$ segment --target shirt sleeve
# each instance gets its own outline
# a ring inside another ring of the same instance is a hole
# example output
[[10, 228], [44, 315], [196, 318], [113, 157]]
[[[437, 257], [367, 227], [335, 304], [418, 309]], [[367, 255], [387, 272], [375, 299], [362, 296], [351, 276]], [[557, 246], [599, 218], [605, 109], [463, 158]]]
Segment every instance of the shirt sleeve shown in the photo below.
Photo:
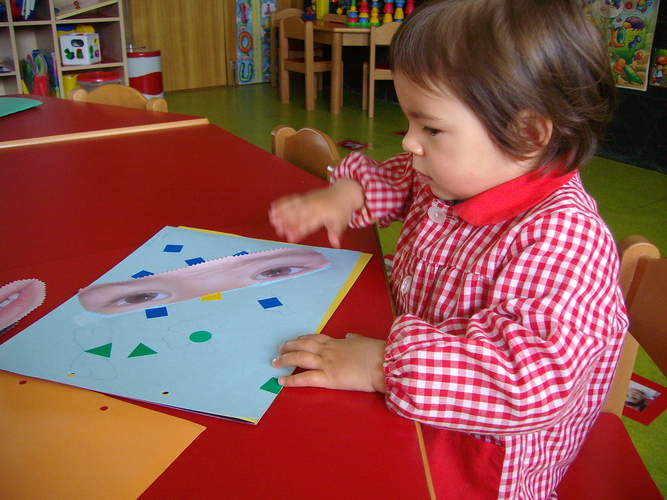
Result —
[[344, 159], [332, 173], [331, 179], [332, 183], [341, 178], [355, 179], [363, 186], [365, 198], [365, 206], [353, 214], [349, 223], [351, 227], [363, 227], [375, 223], [381, 227], [385, 227], [395, 220], [403, 220], [412, 201], [413, 173], [411, 166], [411, 154], [405, 153], [393, 157], [381, 164], [358, 152], [352, 152]]
[[[387, 405], [399, 414], [433, 425], [480, 434], [513, 434], [551, 427], [567, 412], [576, 411], [610, 342], [619, 340], [627, 326], [622, 300], [616, 283], [617, 257], [612, 236], [599, 224], [582, 215], [560, 213], [525, 228], [513, 240], [514, 247], [489, 283], [484, 304], [470, 317], [450, 317], [438, 324], [428, 324], [413, 314], [404, 314], [396, 319], [388, 340], [385, 362]], [[606, 393], [606, 386], [598, 389]]]

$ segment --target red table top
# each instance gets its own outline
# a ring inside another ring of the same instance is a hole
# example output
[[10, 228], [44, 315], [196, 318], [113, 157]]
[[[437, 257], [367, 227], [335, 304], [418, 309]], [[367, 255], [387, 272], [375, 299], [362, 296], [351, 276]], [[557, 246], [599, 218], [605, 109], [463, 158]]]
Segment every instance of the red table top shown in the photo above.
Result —
[[191, 116], [172, 113], [156, 112], [115, 106], [95, 104], [33, 95], [10, 96], [39, 100], [44, 104], [0, 118], [0, 147], [3, 147], [3, 143], [69, 134], [77, 134], [125, 128], [150, 129], [185, 123], [197, 118]]
[[[0, 150], [0, 178], [5, 191], [0, 199], [0, 227], [3, 233], [0, 248], [0, 284], [32, 276], [47, 282], [47, 302], [20, 322], [7, 336], [13, 335], [65, 301], [117, 263], [166, 225], [195, 227], [269, 239], [277, 239], [266, 218], [271, 201], [282, 195], [322, 186], [323, 182], [253, 145], [217, 127], [208, 125]], [[143, 498], [298, 498], [337, 499], [345, 498], [412, 499], [429, 497], [415, 424], [388, 411], [381, 395], [307, 388], [283, 390], [257, 426], [253, 426], [143, 403], [138, 404], [203, 424], [208, 427], [144, 493]], [[349, 230], [343, 241], [344, 247], [373, 254], [371, 261], [322, 332], [340, 338], [350, 331], [385, 339], [393, 319], [375, 229]], [[323, 231], [305, 240], [305, 244], [329, 246]]]

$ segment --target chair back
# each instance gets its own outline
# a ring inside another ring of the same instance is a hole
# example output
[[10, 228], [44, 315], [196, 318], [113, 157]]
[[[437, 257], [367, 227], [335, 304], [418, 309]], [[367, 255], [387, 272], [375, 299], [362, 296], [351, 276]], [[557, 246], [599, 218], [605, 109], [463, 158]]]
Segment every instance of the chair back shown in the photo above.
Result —
[[656, 256], [644, 255], [638, 260], [634, 275], [626, 296], [626, 304], [630, 320], [630, 331], [632, 335], [655, 363], [665, 376], [667, 376], [667, 258], [660, 258]]
[[659, 250], [644, 237], [633, 235], [619, 241], [618, 247], [621, 258], [620, 273], [620, 284], [625, 300], [630, 322], [630, 333], [626, 336], [613, 382], [603, 410], [621, 416], [632, 374], [638, 349], [638, 344], [642, 346], [663, 372], [667, 375], [667, 316], [663, 312], [667, 303], [667, 259], [661, 258]]
[[390, 45], [393, 36], [402, 23], [399, 22], [393, 22], [384, 24], [380, 26], [371, 26], [370, 33], [370, 39], [369, 43], [371, 48], [378, 46], [386, 46]]
[[270, 14], [270, 63], [271, 72], [270, 79], [272, 87], [277, 87], [278, 75], [277, 65], [278, 55], [278, 37], [277, 33], [279, 26], [281, 20], [287, 17], [300, 17], [305, 13], [301, 9], [288, 7], [281, 9], [279, 8], [277, 11]]
[[[281, 50], [287, 50], [288, 46], [283, 47], [283, 41], [288, 42], [288, 39], [302, 40], [305, 42], [310, 39], [310, 47], [313, 48], [312, 40], [313, 36], [312, 23], [304, 21], [301, 17], [290, 16], [280, 20], [280, 46]], [[307, 50], [308, 46], [306, 45], [305, 49]]]
[[[327, 71], [332, 71], [333, 65], [332, 60], [319, 56], [315, 58], [313, 22], [305, 22], [299, 17], [290, 16], [281, 20], [279, 26], [279, 50], [280, 72], [280, 85], [281, 103], [288, 104], [290, 99], [289, 82], [289, 71], [304, 74], [305, 84], [305, 98], [306, 110], [315, 110], [316, 86], [317, 74]], [[294, 40], [302, 41], [304, 50], [303, 57], [293, 57], [290, 53], [290, 43]], [[335, 90], [341, 92], [342, 99], [342, 88]]]
[[89, 102], [93, 103], [114, 105], [132, 108], [166, 112], [168, 111], [168, 106], [166, 101], [162, 98], [155, 98], [147, 99], [138, 90], [124, 85], [116, 84], [106, 84], [98, 87], [89, 93], [82, 89], [74, 89], [70, 91], [67, 97], [72, 100]]
[[325, 22], [330, 22], [342, 24], [347, 24], [347, 16], [341, 14], [329, 13], [325, 13], [323, 16], [322, 20]]
[[293, 128], [283, 125], [279, 125], [272, 130], [272, 153], [277, 156], [314, 175], [328, 182], [329, 171], [341, 160], [336, 145], [327, 134], [317, 129], [306, 127], [297, 131]]
[[374, 117], [374, 110], [375, 80], [392, 80], [393, 77], [388, 65], [378, 65], [377, 60], [377, 46], [389, 46], [393, 36], [402, 23], [396, 22], [392, 22], [377, 26], [371, 26], [369, 38], [369, 62], [364, 64], [364, 77], [362, 93], [362, 109], [368, 109], [368, 117]]
[[300, 0], [277, 0], [276, 5], [276, 10], [279, 11], [284, 10], [290, 8], [297, 8], [297, 9], [304, 3]]

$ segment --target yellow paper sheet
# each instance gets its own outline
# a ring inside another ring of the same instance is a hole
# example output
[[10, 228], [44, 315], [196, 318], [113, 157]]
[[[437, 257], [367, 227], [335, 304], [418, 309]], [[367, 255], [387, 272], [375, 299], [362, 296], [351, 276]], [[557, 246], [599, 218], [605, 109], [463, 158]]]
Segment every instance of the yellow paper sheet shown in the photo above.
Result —
[[94, 392], [0, 371], [0, 499], [70, 499], [135, 499], [174, 461], [205, 428], [201, 425], [131, 404]]

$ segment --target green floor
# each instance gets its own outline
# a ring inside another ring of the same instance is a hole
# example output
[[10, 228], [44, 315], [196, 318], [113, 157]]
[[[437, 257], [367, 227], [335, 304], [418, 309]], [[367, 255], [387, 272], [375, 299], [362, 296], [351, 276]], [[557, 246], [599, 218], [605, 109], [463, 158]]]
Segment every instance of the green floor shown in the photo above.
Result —
[[[271, 147], [270, 132], [277, 124], [287, 124], [297, 129], [306, 126], [312, 126], [327, 132], [335, 142], [351, 140], [368, 145], [363, 151], [374, 159], [381, 160], [402, 151], [400, 132], [406, 129], [407, 123], [397, 104], [376, 101], [375, 118], [369, 119], [361, 109], [361, 97], [357, 94], [345, 93], [344, 106], [340, 115], [330, 115], [326, 91], [320, 95], [314, 111], [305, 112], [302, 92], [292, 91], [292, 102], [288, 105], [280, 104], [278, 90], [267, 84], [250, 85], [179, 92], [167, 94], [169, 110], [173, 112], [207, 117], [210, 121], [268, 151]], [[598, 202], [600, 211], [617, 239], [633, 234], [640, 234], [648, 238], [659, 247], [662, 255], [667, 255], [667, 175], [596, 157], [582, 173], [586, 187]], [[641, 455], [665, 497], [667, 494], [667, 411], [648, 427], [623, 417]], [[640, 353], [636, 369], [637, 373], [667, 387], [667, 380], [644, 354]], [[393, 253], [400, 225], [395, 224], [389, 228], [379, 231], [384, 253]], [[350, 151], [340, 148], [341, 157]]]

